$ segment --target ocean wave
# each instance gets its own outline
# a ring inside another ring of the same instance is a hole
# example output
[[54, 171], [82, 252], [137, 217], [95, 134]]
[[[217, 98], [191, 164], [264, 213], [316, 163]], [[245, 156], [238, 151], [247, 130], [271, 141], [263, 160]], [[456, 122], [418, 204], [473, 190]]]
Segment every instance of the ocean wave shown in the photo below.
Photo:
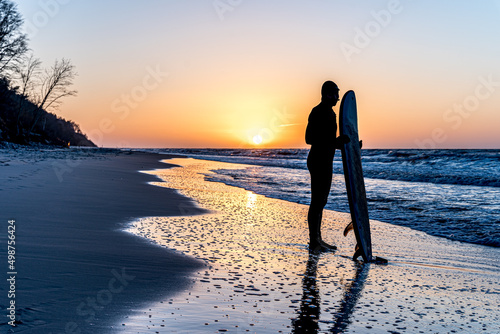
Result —
[[[365, 178], [370, 218], [412, 228], [433, 235], [459, 241], [496, 247], [500, 247], [500, 222], [497, 218], [500, 213], [500, 190], [492, 187], [488, 190], [483, 187], [398, 181]], [[207, 180], [231, 185], [270, 197], [307, 205], [310, 201], [310, 188], [308, 171], [304, 170], [273, 167], [256, 166], [243, 169], [220, 169], [207, 176]], [[337, 211], [349, 212], [349, 208], [343, 175], [334, 175], [330, 197], [326, 208]]]
[[[441, 184], [466, 185], [485, 187], [500, 187], [500, 150], [387, 150], [362, 150], [364, 176], [368, 178], [401, 181]], [[203, 159], [271, 167], [279, 167], [295, 169], [307, 169], [306, 165], [308, 150], [304, 149], [169, 149], [156, 151], [160, 152], [181, 154], [192, 157]], [[337, 152], [334, 162], [334, 173], [343, 174], [340, 152]]]
[[[500, 150], [363, 150], [363, 169], [371, 218], [423, 231], [429, 234], [459, 241], [497, 247], [500, 247], [500, 220]], [[174, 149], [162, 150], [147, 150], [150, 151], [179, 154], [193, 158], [251, 165], [246, 169], [236, 169], [219, 170], [207, 176], [208, 180], [219, 182], [253, 191], [266, 196], [308, 205], [310, 201], [309, 173], [306, 164], [308, 149]], [[349, 212], [340, 152], [336, 152], [333, 166], [333, 180], [328, 209], [344, 212]]]

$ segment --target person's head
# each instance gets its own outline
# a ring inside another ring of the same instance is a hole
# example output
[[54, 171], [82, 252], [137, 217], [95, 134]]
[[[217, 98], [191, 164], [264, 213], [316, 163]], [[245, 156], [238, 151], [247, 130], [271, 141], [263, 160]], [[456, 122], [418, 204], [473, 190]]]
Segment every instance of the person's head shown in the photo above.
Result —
[[321, 92], [322, 98], [322, 102], [327, 104], [332, 107], [336, 105], [339, 100], [339, 89], [337, 85], [332, 81], [326, 81], [322, 86]]

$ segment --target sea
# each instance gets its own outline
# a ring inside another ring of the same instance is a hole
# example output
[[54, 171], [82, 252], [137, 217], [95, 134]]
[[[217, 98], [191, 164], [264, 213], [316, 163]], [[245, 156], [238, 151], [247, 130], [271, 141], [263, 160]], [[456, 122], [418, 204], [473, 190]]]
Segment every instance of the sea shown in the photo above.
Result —
[[[430, 235], [446, 238], [456, 241], [500, 248], [500, 150], [468, 150], [362, 149], [362, 161], [370, 219], [377, 220], [422, 231]], [[266, 196], [306, 205], [310, 203], [310, 178], [306, 164], [308, 149], [150, 149], [146, 151], [167, 154], [177, 154], [196, 159], [210, 160], [249, 165], [246, 169], [223, 169], [206, 176], [206, 181], [219, 182], [245, 189]], [[349, 212], [340, 151], [336, 151], [333, 165], [333, 179], [327, 209], [343, 212]]]

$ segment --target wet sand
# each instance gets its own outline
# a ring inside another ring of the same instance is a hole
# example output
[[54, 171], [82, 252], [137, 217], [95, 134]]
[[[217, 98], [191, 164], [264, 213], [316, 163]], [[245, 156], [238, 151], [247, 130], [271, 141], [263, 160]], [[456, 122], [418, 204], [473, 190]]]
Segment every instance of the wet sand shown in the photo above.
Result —
[[[339, 246], [338, 252], [312, 256], [307, 251], [306, 206], [268, 198], [219, 183], [205, 181], [203, 175], [216, 168], [235, 168], [237, 165], [188, 159], [175, 159], [157, 162], [162, 156], [140, 153], [127, 153], [110, 150], [79, 151], [67, 150], [24, 151], [0, 150], [0, 196], [5, 232], [0, 234], [0, 248], [6, 262], [7, 220], [16, 220], [16, 316], [19, 321], [15, 333], [169, 333], [242, 332], [263, 333], [290, 332], [377, 333], [500, 333], [500, 269], [498, 249], [449, 241], [373, 220], [374, 254], [390, 259], [387, 265], [363, 265], [350, 259], [354, 245], [354, 236], [342, 237], [341, 233], [349, 220], [349, 215], [330, 211], [325, 213], [324, 237]], [[6, 284], [0, 284], [0, 306], [4, 311], [8, 302]], [[5, 316], [0, 323], [1, 332], [10, 330]], [[164, 169], [172, 163], [185, 166], [181, 168]], [[145, 174], [136, 171], [155, 169], [159, 170]]]
[[[194, 199], [203, 209], [212, 210], [210, 214], [180, 217], [158, 217], [142, 218], [131, 223], [127, 230], [165, 248], [202, 260], [207, 266], [192, 275], [195, 284], [174, 297], [165, 297], [117, 323], [116, 332], [135, 333], [215, 333], [220, 332], [247, 333], [500, 333], [500, 249], [451, 241], [406, 228], [372, 220], [374, 254], [389, 259], [387, 265], [365, 264], [351, 260], [355, 242], [353, 234], [342, 237], [342, 231], [350, 220], [349, 215], [331, 211], [324, 212], [324, 239], [339, 246], [338, 252], [311, 256], [307, 250], [307, 206], [264, 197], [242, 189], [204, 180], [204, 175], [217, 168], [244, 168], [246, 166], [189, 159], [173, 159], [167, 161], [184, 167], [149, 172], [161, 177], [165, 182], [152, 182], [156, 186], [177, 189], [184, 195]], [[183, 213], [190, 214], [190, 209], [184, 209]]]
[[[122, 231], [124, 224], [144, 216], [182, 215], [185, 210], [201, 213], [190, 200], [169, 189], [151, 186], [146, 182], [157, 180], [153, 176], [137, 172], [145, 169], [164, 168], [170, 166], [159, 162], [160, 155], [135, 152], [129, 153], [110, 150], [38, 150], [19, 148], [15, 150], [0, 150], [0, 193], [2, 233], [0, 233], [0, 244], [5, 278], [7, 271], [7, 220], [14, 219], [16, 228], [16, 327], [14, 333], [109, 333], [115, 324], [138, 308], [160, 301], [190, 287], [193, 272], [205, 265], [199, 260], [158, 247], [143, 239]], [[0, 285], [0, 307], [1, 311], [0, 332], [7, 333], [14, 328], [8, 325], [6, 308], [11, 299], [7, 298], [7, 284]]]

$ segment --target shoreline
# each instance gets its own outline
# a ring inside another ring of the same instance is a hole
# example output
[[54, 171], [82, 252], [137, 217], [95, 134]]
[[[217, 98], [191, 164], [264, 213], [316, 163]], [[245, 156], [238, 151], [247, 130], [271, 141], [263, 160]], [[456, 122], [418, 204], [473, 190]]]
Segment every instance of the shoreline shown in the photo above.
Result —
[[[146, 240], [121, 231], [125, 223], [145, 216], [183, 215], [186, 208], [192, 213], [204, 213], [191, 200], [170, 189], [164, 189], [148, 185], [156, 178], [138, 171], [159, 168], [168, 168], [172, 166], [161, 162], [165, 155], [111, 150], [95, 150], [82, 158], [77, 151], [68, 150], [55, 152], [42, 152], [34, 157], [30, 154], [19, 157], [20, 152], [2, 155], [2, 182], [0, 196], [3, 207], [1, 218], [6, 232], [0, 234], [1, 251], [7, 263], [7, 220], [16, 220], [16, 318], [18, 322], [15, 330], [25, 333], [77, 333], [109, 333], [116, 321], [134, 313], [139, 308], [189, 288], [192, 283], [189, 274], [205, 265], [200, 261], [154, 245]], [[8, 304], [6, 285], [1, 284], [0, 306], [5, 311]], [[8, 319], [5, 314], [0, 326], [9, 330]]]
[[[435, 150], [423, 152], [412, 150], [362, 150], [366, 193], [370, 209], [370, 218], [416, 229], [435, 236], [476, 244], [500, 247], [499, 220], [500, 195], [498, 150], [492, 152], [464, 150], [459, 154]], [[246, 170], [227, 170], [212, 174], [211, 179], [247, 189], [263, 195], [302, 204], [309, 204], [310, 196], [309, 173], [306, 166], [307, 150], [285, 149], [268, 150], [224, 149], [217, 150], [203, 149], [164, 149], [165, 153], [177, 153], [200, 159], [253, 165]], [[326, 207], [334, 211], [349, 212], [341, 157], [338, 153], [333, 162], [333, 173], [331, 195]]]
[[[25, 333], [94, 333], [168, 331], [200, 332], [222, 330], [261, 332], [298, 332], [305, 326], [312, 326], [319, 332], [341, 330], [347, 333], [362, 332], [368, 328], [374, 333], [411, 333], [422, 329], [439, 333], [500, 328], [500, 316], [493, 299], [500, 294], [498, 263], [500, 252], [489, 247], [457, 243], [386, 223], [373, 221], [374, 254], [389, 258], [389, 265], [360, 265], [350, 259], [354, 246], [353, 238], [339, 237], [350, 215], [328, 210], [325, 214], [326, 239], [339, 245], [339, 252], [310, 257], [307, 251], [307, 206], [270, 198], [240, 188], [203, 180], [211, 168], [225, 167], [240, 168], [239, 164], [231, 164], [139, 152], [105, 150], [82, 158], [77, 152], [56, 159], [49, 153], [37, 163], [9, 160], [2, 155], [1, 168], [11, 168], [11, 172], [0, 173], [2, 181], [0, 196], [8, 209], [2, 212], [2, 220], [16, 218], [18, 247], [17, 308], [22, 324], [15, 330]], [[0, 235], [1, 253], [6, 254], [6, 233]], [[0, 303], [3, 309], [8, 299], [2, 295]], [[0, 326], [10, 329], [5, 320]]]
[[241, 165], [191, 159], [174, 159], [168, 161], [182, 167], [150, 172], [161, 177], [163, 181], [153, 183], [159, 186], [178, 189], [184, 195], [194, 199], [204, 208], [214, 212], [200, 216], [143, 218], [135, 222], [131, 232], [149, 239], [166, 248], [171, 248], [207, 262], [208, 268], [193, 275], [196, 282], [189, 291], [152, 305], [128, 319], [123, 328], [117, 328], [117, 332], [175, 331], [180, 328], [186, 332], [248, 331], [260, 333], [301, 332], [305, 326], [317, 333], [335, 332], [362, 333], [369, 329], [371, 333], [405, 333], [494, 332], [500, 328], [500, 313], [496, 308], [500, 289], [499, 262], [500, 250], [491, 247], [455, 242], [384, 222], [372, 221], [374, 253], [389, 259], [388, 265], [362, 264], [351, 260], [355, 240], [341, 236], [350, 215], [328, 210], [324, 212], [325, 238], [339, 247], [337, 252], [311, 256], [307, 250], [307, 206], [267, 197], [218, 182], [205, 181], [205, 176], [218, 168], [245, 168]]

